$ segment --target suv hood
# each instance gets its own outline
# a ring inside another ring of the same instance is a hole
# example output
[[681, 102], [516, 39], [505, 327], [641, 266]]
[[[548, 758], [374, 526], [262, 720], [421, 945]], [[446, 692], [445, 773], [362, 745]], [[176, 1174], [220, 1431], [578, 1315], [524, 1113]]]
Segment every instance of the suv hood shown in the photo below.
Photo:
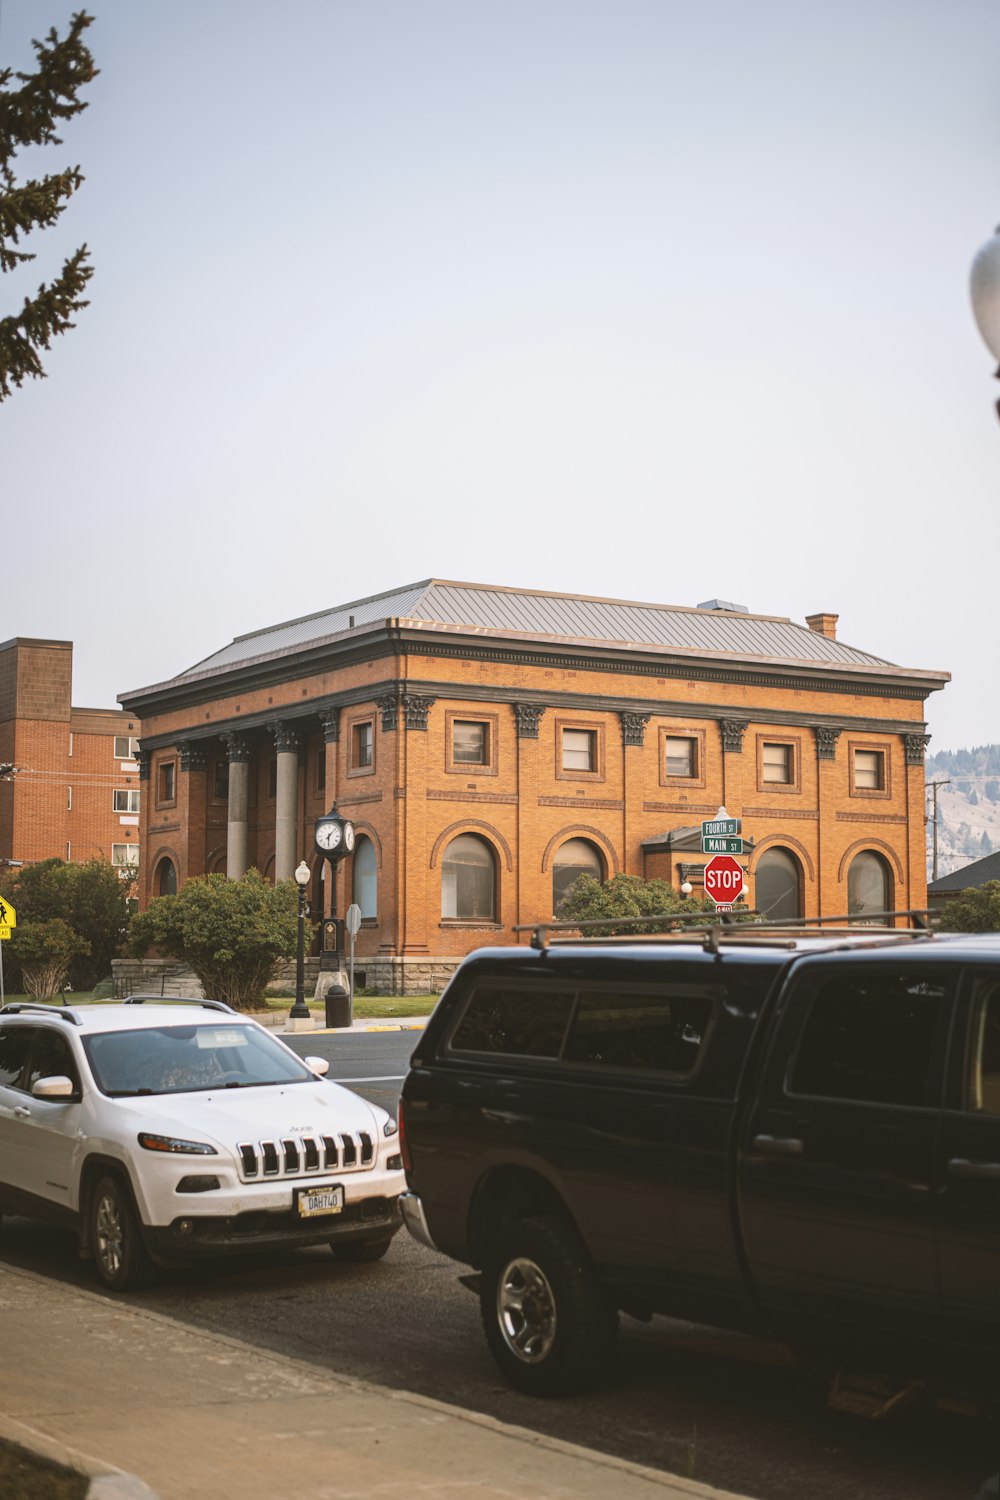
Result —
[[381, 1122], [371, 1106], [359, 1096], [337, 1084], [317, 1082], [303, 1084], [248, 1087], [130, 1099], [126, 1102], [135, 1116], [137, 1128], [155, 1131], [158, 1123], [165, 1132], [180, 1137], [209, 1137], [228, 1148], [235, 1140], [257, 1140], [288, 1135], [320, 1135], [337, 1131], [369, 1131], [376, 1140], [381, 1137]]

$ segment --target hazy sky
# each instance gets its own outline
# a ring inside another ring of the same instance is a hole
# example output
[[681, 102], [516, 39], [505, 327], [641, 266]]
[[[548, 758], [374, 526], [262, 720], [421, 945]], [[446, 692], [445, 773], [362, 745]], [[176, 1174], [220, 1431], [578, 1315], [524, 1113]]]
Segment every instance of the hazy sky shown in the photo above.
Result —
[[[32, 237], [38, 260], [0, 283], [0, 311], [10, 311], [84, 239], [96, 264], [89, 307], [46, 359], [48, 374], [0, 406], [3, 605], [0, 633], [74, 640], [76, 704], [112, 707], [118, 693], [177, 674], [239, 633], [429, 576], [691, 605], [715, 596], [780, 616], [839, 611], [841, 639], [906, 666], [951, 670], [955, 681], [927, 705], [934, 750], [1000, 739], [995, 643], [1000, 439], [991, 362], [968, 312], [968, 265], [1000, 218], [1000, 7], [991, 0], [282, 0], [94, 0], [90, 43], [102, 72], [63, 146], [22, 161], [35, 170], [79, 162], [88, 179], [56, 230]], [[0, 63], [28, 65], [31, 37], [66, 22], [80, 0], [0, 0]]]

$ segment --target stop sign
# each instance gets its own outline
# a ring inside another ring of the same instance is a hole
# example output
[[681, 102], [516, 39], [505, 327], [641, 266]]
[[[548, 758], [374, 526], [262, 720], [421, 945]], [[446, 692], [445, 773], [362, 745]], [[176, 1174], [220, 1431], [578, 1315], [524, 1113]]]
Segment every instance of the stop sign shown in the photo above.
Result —
[[705, 893], [718, 904], [730, 905], [740, 899], [744, 883], [744, 871], [737, 859], [731, 855], [721, 854], [713, 857], [704, 867], [704, 885]]

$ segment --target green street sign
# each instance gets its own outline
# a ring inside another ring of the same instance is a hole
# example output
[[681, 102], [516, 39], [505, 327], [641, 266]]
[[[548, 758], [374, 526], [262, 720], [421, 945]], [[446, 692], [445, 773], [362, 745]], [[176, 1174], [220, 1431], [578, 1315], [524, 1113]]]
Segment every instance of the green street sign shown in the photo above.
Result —
[[703, 836], [702, 842], [703, 852], [707, 854], [728, 854], [739, 855], [744, 852], [744, 843], [742, 837], [724, 836]]
[[707, 820], [702, 822], [702, 841], [715, 837], [738, 837], [741, 833], [741, 819], [727, 817]]

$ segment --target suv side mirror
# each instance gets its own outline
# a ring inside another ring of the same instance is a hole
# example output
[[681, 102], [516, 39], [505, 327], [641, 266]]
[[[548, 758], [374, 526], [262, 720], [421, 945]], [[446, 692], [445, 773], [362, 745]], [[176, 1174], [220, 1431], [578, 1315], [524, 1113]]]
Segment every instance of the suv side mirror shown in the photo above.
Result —
[[37, 1079], [32, 1087], [32, 1095], [37, 1098], [54, 1100], [71, 1099], [77, 1095], [77, 1089], [69, 1077], [62, 1075], [56, 1075]]
[[323, 1077], [328, 1073], [330, 1064], [328, 1059], [316, 1056], [308, 1056], [303, 1059], [306, 1066], [318, 1076]]

